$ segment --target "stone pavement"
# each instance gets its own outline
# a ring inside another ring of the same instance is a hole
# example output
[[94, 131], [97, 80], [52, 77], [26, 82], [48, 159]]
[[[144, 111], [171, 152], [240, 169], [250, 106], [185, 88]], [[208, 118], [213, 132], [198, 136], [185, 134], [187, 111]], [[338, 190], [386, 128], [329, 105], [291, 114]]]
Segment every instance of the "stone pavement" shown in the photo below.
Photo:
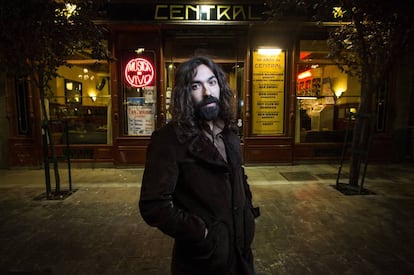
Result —
[[[256, 235], [253, 246], [256, 267], [258, 275], [290, 274], [414, 274], [414, 163], [387, 165], [369, 165], [364, 187], [371, 191], [371, 195], [345, 195], [334, 188], [338, 167], [334, 164], [320, 164], [268, 166], [247, 166], [246, 170], [254, 197], [254, 203], [262, 209], [256, 224]], [[52, 200], [38, 199], [45, 190], [43, 170], [0, 170], [0, 274], [109, 275], [119, 274], [168, 275], [169, 269], [172, 240], [155, 229], [146, 225], [140, 217], [137, 206], [142, 168], [77, 168], [72, 170], [72, 184], [76, 192], [62, 200]], [[67, 188], [67, 171], [61, 168], [62, 190]]]

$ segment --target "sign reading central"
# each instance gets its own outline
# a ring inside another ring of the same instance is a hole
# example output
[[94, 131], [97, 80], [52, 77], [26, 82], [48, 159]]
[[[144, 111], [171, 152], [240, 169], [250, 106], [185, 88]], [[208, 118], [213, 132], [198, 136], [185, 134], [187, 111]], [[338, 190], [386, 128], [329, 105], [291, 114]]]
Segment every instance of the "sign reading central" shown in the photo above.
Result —
[[130, 60], [127, 64], [125, 68], [125, 78], [128, 84], [134, 87], [139, 88], [145, 87], [149, 85], [153, 81], [154, 77], [154, 71], [153, 66], [149, 60], [142, 58], [136, 58]]
[[195, 20], [220, 21], [246, 21], [263, 20], [251, 6], [241, 5], [191, 5], [173, 4], [171, 5], [156, 5], [154, 19], [157, 20], [176, 20], [180, 21]]

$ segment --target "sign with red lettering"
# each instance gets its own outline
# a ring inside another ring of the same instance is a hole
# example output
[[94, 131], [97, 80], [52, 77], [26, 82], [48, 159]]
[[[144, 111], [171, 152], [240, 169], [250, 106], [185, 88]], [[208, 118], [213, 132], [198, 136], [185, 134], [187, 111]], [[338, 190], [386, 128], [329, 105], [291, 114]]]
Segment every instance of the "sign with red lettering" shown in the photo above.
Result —
[[126, 64], [125, 71], [125, 78], [128, 84], [132, 86], [137, 88], [141, 88], [150, 85], [154, 78], [154, 70], [153, 66], [149, 60], [142, 58], [136, 58], [131, 60]]

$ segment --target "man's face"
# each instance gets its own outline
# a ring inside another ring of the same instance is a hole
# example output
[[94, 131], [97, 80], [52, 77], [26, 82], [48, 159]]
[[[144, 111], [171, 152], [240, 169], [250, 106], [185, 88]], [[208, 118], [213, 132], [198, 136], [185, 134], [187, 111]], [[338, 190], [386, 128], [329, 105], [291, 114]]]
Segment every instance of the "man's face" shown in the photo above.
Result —
[[196, 115], [205, 120], [209, 121], [214, 120], [217, 118], [219, 111], [219, 107], [220, 87], [218, 81], [216, 77], [209, 67], [203, 64], [196, 67], [196, 74], [191, 84], [192, 93], [192, 97], [195, 104], [196, 110]]

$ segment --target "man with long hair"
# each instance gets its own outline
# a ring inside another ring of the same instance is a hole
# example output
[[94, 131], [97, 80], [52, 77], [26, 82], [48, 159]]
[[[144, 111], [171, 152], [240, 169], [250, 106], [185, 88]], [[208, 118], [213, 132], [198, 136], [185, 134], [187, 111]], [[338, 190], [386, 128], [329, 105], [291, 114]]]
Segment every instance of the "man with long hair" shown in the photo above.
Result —
[[252, 196], [242, 164], [241, 149], [232, 107], [233, 95], [225, 75], [221, 68], [208, 57], [194, 57], [180, 65], [176, 71], [174, 87], [172, 91], [172, 119], [170, 123], [153, 133], [148, 149], [140, 196], [139, 206], [142, 217], [149, 225], [157, 227], [164, 233], [175, 239], [170, 272], [175, 275], [183, 274], [188, 275], [202, 274], [217, 275], [254, 275], [253, 257], [251, 246], [254, 236], [255, 224], [254, 219], [260, 215], [258, 209], [252, 206]]

